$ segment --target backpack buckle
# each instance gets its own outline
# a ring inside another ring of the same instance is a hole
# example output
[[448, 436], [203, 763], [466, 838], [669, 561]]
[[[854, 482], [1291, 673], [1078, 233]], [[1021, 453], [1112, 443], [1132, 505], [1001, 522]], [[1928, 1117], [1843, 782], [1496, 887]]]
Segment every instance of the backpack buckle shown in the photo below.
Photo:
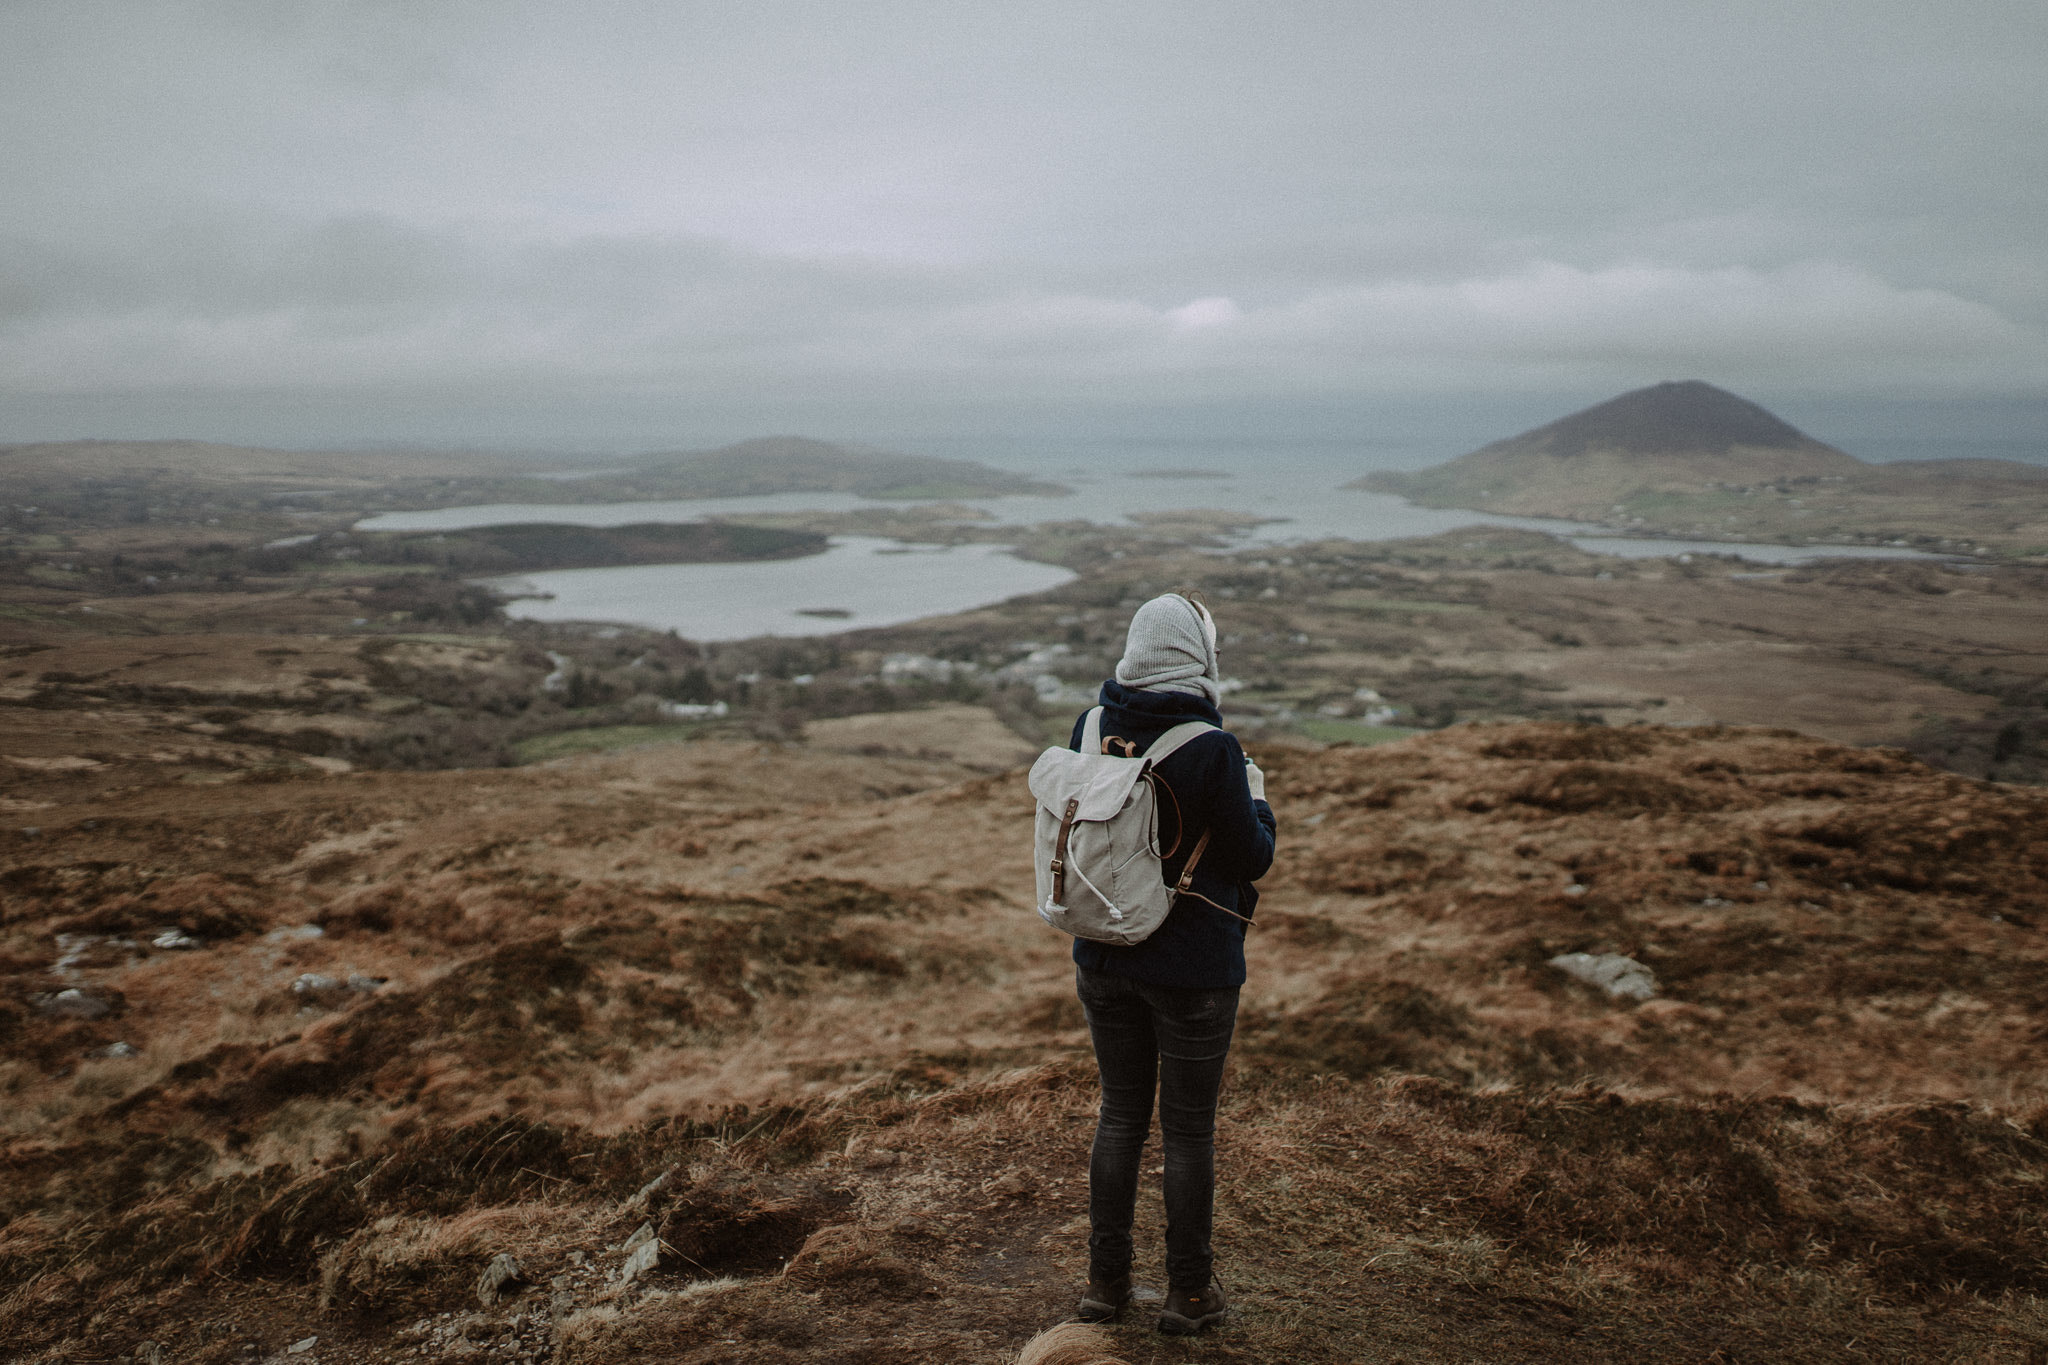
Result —
[[1079, 801], [1077, 797], [1069, 799], [1064, 810], [1053, 856], [1048, 866], [1053, 878], [1051, 901], [1057, 904], [1064, 904], [1065, 882], [1065, 864], [1072, 827], [1078, 809]]

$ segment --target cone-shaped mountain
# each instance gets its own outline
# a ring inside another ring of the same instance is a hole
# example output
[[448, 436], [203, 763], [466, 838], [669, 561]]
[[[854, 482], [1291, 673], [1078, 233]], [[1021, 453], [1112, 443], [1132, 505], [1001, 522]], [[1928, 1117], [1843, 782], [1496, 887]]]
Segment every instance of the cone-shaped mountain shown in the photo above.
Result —
[[1555, 456], [1571, 456], [1596, 449], [1642, 454], [1670, 454], [1688, 452], [1725, 452], [1735, 447], [1813, 451], [1831, 450], [1758, 405], [1703, 381], [1668, 381], [1635, 390], [1487, 448], [1522, 446]]
[[1713, 489], [1843, 477], [1865, 468], [1856, 458], [1808, 436], [1760, 406], [1703, 381], [1666, 381], [1630, 392], [1516, 436], [1492, 443], [1438, 467], [1405, 474], [1377, 473], [1359, 481], [1359, 486], [1401, 494], [1426, 505], [1466, 507], [1518, 514], [1594, 518], [1634, 495], [1697, 494]]

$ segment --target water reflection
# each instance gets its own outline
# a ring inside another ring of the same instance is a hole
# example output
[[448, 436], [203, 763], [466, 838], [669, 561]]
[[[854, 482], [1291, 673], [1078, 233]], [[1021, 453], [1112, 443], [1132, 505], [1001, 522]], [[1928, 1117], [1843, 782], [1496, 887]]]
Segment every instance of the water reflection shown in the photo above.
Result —
[[[1077, 486], [1074, 495], [1057, 497], [1013, 496], [943, 500], [984, 525], [1024, 527], [1052, 522], [1084, 521], [1099, 525], [1129, 525], [1165, 511], [1210, 510], [1266, 519], [1226, 539], [1234, 546], [1343, 539], [1371, 542], [1432, 535], [1468, 527], [1511, 527], [1564, 536], [1588, 552], [1640, 559], [1688, 553], [1732, 555], [1762, 563], [1797, 564], [1830, 557], [1897, 558], [1931, 557], [1924, 551], [1892, 546], [1786, 545], [1620, 536], [1590, 523], [1415, 506], [1396, 496], [1332, 486], [1330, 470], [1279, 465], [1264, 475], [1224, 474], [1215, 477], [1166, 479], [1127, 474], [1064, 475]], [[591, 504], [492, 504], [383, 514], [358, 523], [358, 530], [394, 532], [455, 531], [491, 525], [542, 522], [601, 527], [643, 523], [680, 523], [776, 514], [831, 513], [936, 505], [868, 499], [852, 493], [802, 492], [744, 497]]]
[[698, 641], [725, 641], [764, 635], [807, 636], [897, 624], [929, 616], [951, 614], [1059, 586], [1076, 576], [1068, 569], [1017, 559], [1006, 547], [978, 544], [951, 547], [913, 546], [873, 537], [835, 537], [824, 553], [797, 559], [736, 563], [661, 565], [551, 571], [493, 580], [492, 587], [525, 595], [506, 608], [512, 617], [542, 621], [609, 621], [667, 630]]
[[[760, 635], [819, 635], [963, 611], [1056, 586], [1074, 577], [1066, 570], [1017, 558], [1002, 546], [914, 547], [870, 537], [840, 537], [820, 555], [762, 563], [647, 566], [542, 572], [507, 581], [535, 594], [512, 605], [511, 615], [536, 620], [603, 620], [670, 629], [696, 640], [728, 640]], [[1776, 545], [1622, 537], [1590, 524], [1413, 506], [1398, 497], [1339, 486], [1349, 474], [1325, 457], [1279, 452], [1251, 468], [1204, 470], [1196, 477], [1156, 477], [1126, 466], [1036, 470], [1073, 486], [1072, 495], [945, 499], [982, 526], [1017, 527], [1081, 520], [1104, 526], [1132, 525], [1161, 512], [1208, 509], [1266, 519], [1226, 538], [1233, 548], [1335, 538], [1371, 542], [1432, 535], [1467, 527], [1515, 527], [1562, 535], [1589, 552], [1633, 558], [1725, 554], [1776, 566], [1834, 557], [1924, 557], [1902, 547]], [[383, 514], [358, 523], [366, 531], [450, 531], [514, 523], [551, 522], [600, 527], [935, 505], [868, 499], [852, 493], [812, 492], [743, 497], [618, 503], [496, 504]]]

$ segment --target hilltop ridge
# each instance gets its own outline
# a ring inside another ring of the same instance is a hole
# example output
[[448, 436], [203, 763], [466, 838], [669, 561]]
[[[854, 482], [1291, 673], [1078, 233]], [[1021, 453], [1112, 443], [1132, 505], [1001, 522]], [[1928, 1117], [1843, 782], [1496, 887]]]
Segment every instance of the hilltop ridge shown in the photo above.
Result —
[[567, 468], [550, 469], [536, 457], [432, 450], [292, 451], [188, 440], [126, 441], [89, 440], [0, 445], [0, 534], [10, 529], [60, 534], [104, 526], [109, 505], [119, 509], [113, 521], [124, 526], [223, 528], [218, 535], [343, 530], [365, 514], [469, 504], [577, 504], [735, 497], [785, 493], [850, 493], [878, 501], [1065, 494], [1069, 489], [968, 460], [916, 455], [795, 436], [759, 437], [707, 450], [667, 450], [627, 457], [601, 467], [587, 458], [562, 458]]
[[632, 475], [603, 476], [605, 486], [622, 478], [659, 479], [691, 491], [668, 496], [747, 496], [788, 491], [842, 491], [880, 499], [1060, 493], [1068, 490], [971, 461], [903, 454], [858, 444], [833, 443], [800, 436], [757, 437], [709, 450], [664, 452], [637, 457]]
[[1929, 461], [1874, 465], [1806, 434], [1758, 404], [1703, 381], [1685, 379], [1637, 389], [1424, 470], [1373, 472], [1349, 485], [1404, 497], [1422, 505], [1591, 522], [1641, 534], [1814, 544], [1883, 544], [2028, 558], [2048, 553], [2048, 469], [2001, 460]]
[[77, 440], [0, 444], [0, 487], [18, 488], [83, 480], [193, 481], [211, 484], [315, 481], [331, 487], [373, 487], [395, 478], [441, 478], [527, 471], [528, 463], [476, 452], [425, 448], [390, 450], [289, 450], [192, 439]]
[[1504, 441], [1493, 443], [1482, 450], [1526, 449], [1566, 458], [1608, 449], [1639, 456], [1727, 452], [1740, 447], [1833, 456], [1856, 465], [1861, 462], [1806, 435], [1760, 406], [1701, 380], [1668, 381], [1629, 392]]
[[1633, 494], [1699, 491], [1718, 484], [1749, 485], [1842, 478], [1865, 467], [1860, 460], [1808, 436], [1760, 406], [1702, 381], [1669, 381], [1630, 392], [1420, 472], [1371, 474], [1354, 485], [1400, 493], [1424, 504], [1479, 507], [1496, 512], [1591, 519]]

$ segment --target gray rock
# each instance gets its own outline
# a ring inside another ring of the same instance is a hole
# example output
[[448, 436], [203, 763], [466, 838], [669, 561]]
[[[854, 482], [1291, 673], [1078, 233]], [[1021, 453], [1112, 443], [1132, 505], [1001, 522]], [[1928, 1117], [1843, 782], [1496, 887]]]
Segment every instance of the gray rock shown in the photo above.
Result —
[[622, 1245], [621, 1249], [629, 1253], [637, 1250], [640, 1246], [653, 1239], [655, 1234], [652, 1222], [643, 1222], [640, 1226]]
[[644, 1206], [658, 1192], [665, 1187], [675, 1172], [677, 1167], [671, 1166], [653, 1178], [642, 1187], [626, 1202], [624, 1207], [630, 1209]]
[[59, 974], [73, 973], [92, 945], [99, 940], [97, 935], [57, 934], [56, 941], [60, 954], [52, 969]]
[[454, 1333], [462, 1339], [481, 1345], [489, 1345], [513, 1330], [511, 1324], [500, 1320], [485, 1313], [468, 1313], [454, 1324]]
[[292, 984], [291, 989], [294, 994], [305, 996], [339, 989], [343, 983], [338, 978], [317, 973], [302, 973]]
[[349, 989], [364, 992], [376, 991], [388, 983], [388, 978], [370, 976], [358, 973], [350, 973], [345, 981]]
[[1655, 975], [1649, 967], [1625, 955], [1570, 953], [1551, 958], [1548, 965], [1601, 990], [1611, 997], [1641, 1001], [1651, 999], [1658, 991]]
[[138, 1049], [125, 1041], [118, 1041], [95, 1051], [90, 1055], [103, 1058], [116, 1059], [132, 1058], [140, 1054]]
[[310, 1336], [294, 1343], [287, 1347], [287, 1354], [298, 1355], [311, 1351], [318, 1341], [318, 1336]]
[[62, 990], [50, 995], [38, 997], [38, 1005], [43, 1013], [59, 1017], [91, 1020], [103, 1017], [112, 1012], [113, 1006], [109, 1001], [98, 994], [76, 987]]
[[630, 1284], [636, 1279], [660, 1267], [663, 1245], [659, 1238], [651, 1238], [632, 1252], [623, 1265], [620, 1274], [621, 1284]]
[[500, 1253], [493, 1257], [481, 1274], [477, 1283], [477, 1296], [485, 1306], [494, 1306], [504, 1294], [513, 1290], [524, 1281], [516, 1260], [510, 1253]]
[[153, 947], [165, 950], [189, 950], [201, 947], [201, 940], [175, 927], [169, 927], [159, 932], [151, 941]]

